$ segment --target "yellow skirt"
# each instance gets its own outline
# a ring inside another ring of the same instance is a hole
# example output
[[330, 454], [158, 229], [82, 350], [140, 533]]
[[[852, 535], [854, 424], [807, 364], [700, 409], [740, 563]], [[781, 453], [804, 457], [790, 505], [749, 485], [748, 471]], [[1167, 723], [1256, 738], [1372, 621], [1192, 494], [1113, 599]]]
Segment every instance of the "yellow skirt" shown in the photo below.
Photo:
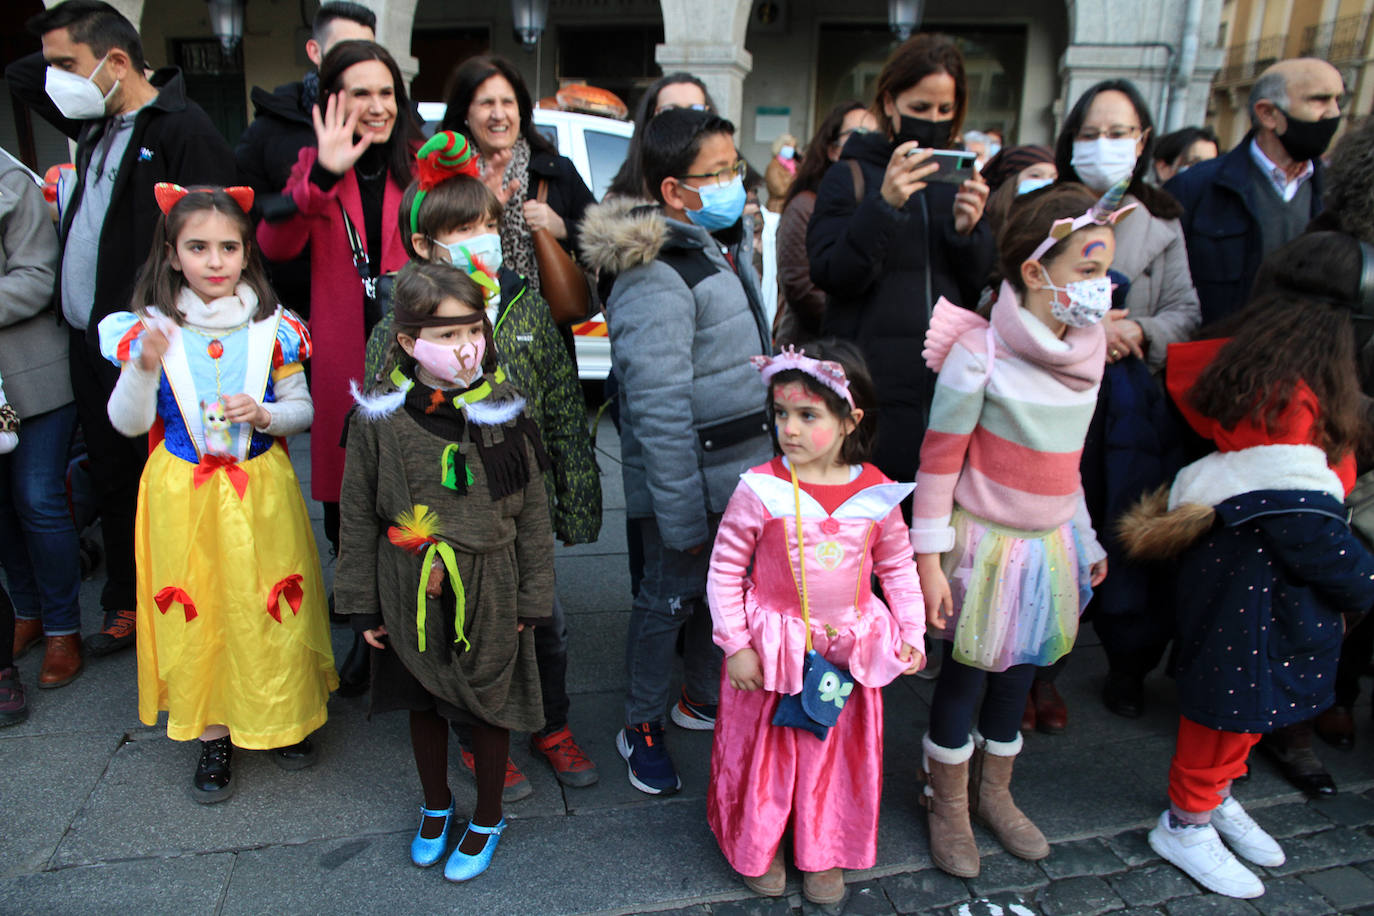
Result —
[[321, 573], [311, 526], [297, 480], [284, 449], [278, 446], [238, 465], [211, 470], [180, 460], [160, 445], [149, 457], [140, 484], [136, 521], [138, 686], [140, 720], [155, 725], [160, 709], [168, 712], [168, 737], [177, 740], [195, 740], [209, 725], [227, 725], [234, 745], [252, 749], [283, 747], [298, 742], [325, 723], [328, 693], [337, 687]]

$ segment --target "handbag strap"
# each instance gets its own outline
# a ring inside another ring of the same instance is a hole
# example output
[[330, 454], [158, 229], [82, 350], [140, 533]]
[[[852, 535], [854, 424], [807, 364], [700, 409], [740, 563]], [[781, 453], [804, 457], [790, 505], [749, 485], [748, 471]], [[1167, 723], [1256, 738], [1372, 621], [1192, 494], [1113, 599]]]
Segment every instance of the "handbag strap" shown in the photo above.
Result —
[[794, 467], [789, 463], [789, 467], [794, 495], [796, 531], [798, 543], [798, 556], [800, 575], [800, 592], [801, 604], [806, 632], [806, 648], [808, 653], [814, 651], [810, 622], [808, 593], [806, 579], [804, 542], [803, 538], [799, 486], [797, 475]]
[[343, 221], [345, 231], [350, 246], [355, 267], [363, 284], [365, 293], [370, 298], [376, 299], [376, 278], [371, 276], [368, 257], [364, 248], [362, 239], [344, 207], [342, 200], [336, 198], [336, 202], [339, 208]]
[[536, 200], [541, 203], [546, 203], [548, 190], [548, 182], [544, 179], [540, 179], [536, 196]]

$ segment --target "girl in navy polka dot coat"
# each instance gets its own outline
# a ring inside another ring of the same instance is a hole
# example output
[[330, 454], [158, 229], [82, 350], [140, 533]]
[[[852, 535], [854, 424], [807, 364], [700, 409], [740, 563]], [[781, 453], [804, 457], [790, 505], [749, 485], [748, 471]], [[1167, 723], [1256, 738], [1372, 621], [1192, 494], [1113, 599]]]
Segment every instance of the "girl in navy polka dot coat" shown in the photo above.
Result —
[[1155, 494], [1122, 519], [1120, 534], [1129, 551], [1141, 558], [1178, 557], [1176, 671], [1181, 719], [1169, 781], [1170, 806], [1149, 836], [1154, 849], [1210, 889], [1240, 898], [1262, 895], [1264, 885], [1231, 854], [1271, 868], [1285, 861], [1282, 850], [1230, 796], [1231, 780], [1244, 773], [1249, 752], [1264, 732], [1308, 720], [1332, 703], [1345, 614], [1360, 614], [1374, 608], [1374, 558], [1350, 531], [1344, 501], [1355, 479], [1354, 448], [1364, 434], [1349, 306], [1272, 291], [1253, 302], [1220, 338], [1169, 347], [1167, 387], [1190, 424], [1219, 450], [1181, 470], [1170, 491]]

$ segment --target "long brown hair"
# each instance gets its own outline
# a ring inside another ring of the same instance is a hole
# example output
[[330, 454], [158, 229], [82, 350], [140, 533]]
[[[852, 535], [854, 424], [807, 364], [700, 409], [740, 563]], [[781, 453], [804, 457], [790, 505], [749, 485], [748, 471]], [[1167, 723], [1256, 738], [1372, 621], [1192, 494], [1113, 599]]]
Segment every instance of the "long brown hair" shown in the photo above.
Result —
[[867, 107], [859, 100], [849, 100], [836, 105], [821, 122], [814, 135], [806, 145], [804, 154], [784, 200], [784, 208], [800, 193], [816, 190], [830, 165], [829, 148], [837, 142], [845, 117], [852, 111], [863, 110]]
[[890, 97], [895, 102], [897, 96], [932, 74], [946, 73], [955, 81], [955, 108], [950, 130], [951, 137], [957, 137], [961, 132], [968, 106], [968, 90], [963, 56], [952, 39], [942, 34], [918, 33], [900, 45], [887, 61], [876, 82], [871, 110], [882, 129], [890, 134], [895, 133], [895, 126], [887, 116], [883, 107], [884, 100]]
[[473, 135], [467, 120], [472, 101], [478, 89], [485, 81], [494, 76], [502, 76], [511, 86], [515, 94], [520, 120], [519, 132], [534, 153], [556, 154], [557, 150], [549, 139], [541, 133], [533, 121], [533, 102], [525, 81], [517, 68], [507, 59], [495, 54], [485, 54], [467, 59], [452, 74], [445, 110], [440, 129], [457, 131], [471, 139]]
[[171, 265], [171, 255], [186, 224], [192, 217], [210, 211], [217, 212], [234, 224], [244, 247], [244, 266], [238, 282], [247, 285], [258, 299], [257, 308], [252, 317], [254, 321], [266, 319], [274, 313], [278, 304], [255, 245], [253, 225], [249, 216], [222, 187], [191, 190], [157, 221], [148, 259], [140, 270], [132, 298], [133, 309], [138, 315], [147, 316], [149, 307], [154, 307], [179, 325], [185, 322], [175, 304], [181, 292], [188, 284], [183, 274]]
[[1358, 291], [1362, 262], [1358, 241], [1342, 232], [1309, 232], [1273, 252], [1263, 263], [1253, 286], [1257, 293], [1244, 310], [1202, 331], [1203, 338], [1230, 337], [1187, 394], [1195, 409], [1229, 429], [1246, 418], [1277, 436], [1281, 417], [1289, 405], [1300, 380], [1312, 390], [1320, 406], [1316, 443], [1333, 463], [1366, 442], [1368, 433], [1359, 381], [1351, 308]]
[[323, 117], [329, 97], [342, 89], [343, 74], [351, 67], [359, 63], [375, 60], [383, 64], [390, 71], [396, 108], [396, 123], [384, 147], [384, 156], [391, 179], [402, 188], [409, 183], [416, 170], [415, 153], [424, 138], [407, 93], [405, 81], [395, 60], [386, 48], [375, 42], [363, 40], [345, 40], [332, 47], [321, 63], [319, 71], [319, 96], [317, 105]]

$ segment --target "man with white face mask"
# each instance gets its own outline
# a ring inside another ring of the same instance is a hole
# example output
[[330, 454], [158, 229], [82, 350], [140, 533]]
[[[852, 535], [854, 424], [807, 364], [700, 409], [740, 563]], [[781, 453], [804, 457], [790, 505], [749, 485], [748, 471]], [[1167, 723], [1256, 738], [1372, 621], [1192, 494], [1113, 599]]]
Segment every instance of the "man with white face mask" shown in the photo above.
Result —
[[1239, 310], [1247, 301], [1255, 274], [1264, 256], [1295, 238], [1322, 209], [1323, 173], [1322, 157], [1339, 126], [1345, 88], [1339, 71], [1329, 63], [1312, 57], [1280, 61], [1263, 72], [1252, 88], [1249, 101], [1251, 130], [1233, 150], [1174, 177], [1165, 187], [1187, 210], [1183, 220], [1193, 277], [1201, 299], [1204, 324]]
[[96, 332], [98, 321], [115, 310], [127, 309], [136, 274], [147, 257], [160, 213], [152, 189], [159, 180], [186, 185], [231, 185], [235, 176], [231, 150], [202, 109], [186, 97], [182, 74], [173, 67], [146, 77], [141, 40], [134, 26], [109, 4], [92, 0], [68, 0], [30, 18], [26, 27], [42, 40], [42, 52], [18, 60], [5, 69], [6, 80], [14, 95], [76, 142], [76, 180], [71, 193], [59, 201], [61, 251], [54, 300], [71, 332], [70, 373], [102, 520], [108, 578], [102, 596], [106, 628], [86, 640], [86, 654], [104, 655], [133, 645], [135, 593], [133, 546], [134, 508], [147, 442], [124, 437], [112, 428], [105, 410], [119, 371], [101, 357]]

